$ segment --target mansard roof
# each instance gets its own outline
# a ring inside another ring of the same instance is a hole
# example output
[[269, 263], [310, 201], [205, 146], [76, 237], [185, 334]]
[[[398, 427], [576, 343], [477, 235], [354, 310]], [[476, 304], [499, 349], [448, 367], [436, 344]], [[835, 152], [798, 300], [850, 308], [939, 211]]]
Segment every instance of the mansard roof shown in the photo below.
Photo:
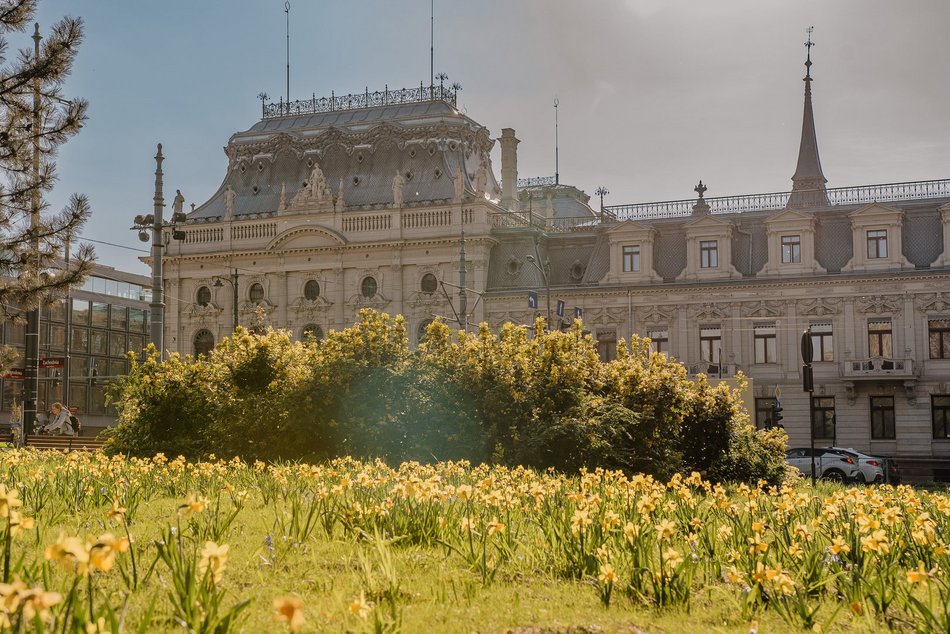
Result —
[[489, 153], [494, 143], [487, 129], [458, 111], [453, 104], [446, 101], [434, 100], [410, 103], [393, 103], [371, 107], [269, 117], [232, 136], [225, 151], [229, 159], [227, 173], [217, 191], [204, 203], [187, 215], [190, 222], [215, 222], [227, 217], [226, 192], [229, 186], [234, 193], [233, 216], [238, 219], [273, 214], [287, 207], [318, 166], [332, 195], [331, 208], [342, 195], [341, 209], [386, 208], [394, 203], [393, 183], [397, 173], [404, 179], [403, 206], [448, 203], [455, 195], [454, 174], [461, 169], [465, 191], [475, 191], [479, 166], [485, 165], [484, 191], [493, 199], [500, 197], [500, 188], [493, 172]]

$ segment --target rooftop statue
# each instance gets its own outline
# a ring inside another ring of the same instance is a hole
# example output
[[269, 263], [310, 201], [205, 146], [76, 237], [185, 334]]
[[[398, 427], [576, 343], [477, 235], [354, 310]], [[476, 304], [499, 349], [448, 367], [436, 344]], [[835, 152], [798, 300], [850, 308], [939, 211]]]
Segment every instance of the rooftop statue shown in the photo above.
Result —
[[394, 205], [398, 207], [402, 206], [404, 195], [404, 188], [406, 181], [402, 174], [397, 169], [392, 184]]
[[173, 201], [172, 205], [172, 209], [174, 214], [178, 214], [182, 213], [183, 207], [185, 200], [180, 190], [176, 190], [176, 195]]
[[478, 196], [482, 196], [486, 193], [487, 181], [487, 173], [486, 162], [483, 158], [480, 162], [475, 174], [475, 191]]
[[454, 186], [455, 195], [454, 198], [454, 202], [462, 202], [464, 197], [464, 176], [461, 164], [454, 173], [452, 178]]
[[322, 205], [327, 205], [332, 208], [333, 204], [333, 194], [319, 165], [314, 163], [309, 179], [303, 183], [291, 203], [291, 208], [296, 209], [301, 209], [310, 208]]
[[225, 209], [225, 216], [227, 220], [233, 218], [234, 212], [234, 207], [236, 196], [236, 194], [230, 185], [228, 185], [224, 193]]

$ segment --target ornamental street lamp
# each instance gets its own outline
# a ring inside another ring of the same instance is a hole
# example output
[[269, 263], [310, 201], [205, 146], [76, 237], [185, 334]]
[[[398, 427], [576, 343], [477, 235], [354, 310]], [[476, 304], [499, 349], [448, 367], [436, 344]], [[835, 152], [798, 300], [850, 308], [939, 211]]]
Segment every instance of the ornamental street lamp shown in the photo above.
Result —
[[534, 256], [529, 254], [525, 256], [527, 261], [533, 265], [538, 269], [542, 276], [544, 281], [546, 293], [547, 323], [547, 327], [551, 329], [551, 296], [549, 276], [550, 266], [550, 259], [545, 260], [543, 267]]
[[172, 227], [172, 237], [177, 240], [185, 239], [185, 232], [177, 230], [176, 224], [184, 222], [187, 216], [181, 211], [181, 204], [184, 200], [180, 193], [176, 196], [171, 223], [165, 223], [163, 219], [164, 199], [162, 190], [163, 184], [162, 163], [164, 159], [162, 152], [162, 145], [158, 144], [156, 157], [155, 185], [153, 214], [135, 216], [133, 230], [137, 230], [139, 239], [144, 242], [149, 241], [148, 228], [152, 233], [151, 265], [152, 271], [152, 300], [150, 304], [150, 340], [156, 347], [160, 360], [164, 358], [163, 332], [164, 327], [163, 272], [162, 258], [165, 245], [163, 241], [163, 230], [167, 227]]
[[213, 284], [214, 288], [221, 288], [224, 286], [223, 281], [231, 284], [233, 292], [232, 305], [233, 330], [236, 330], [239, 321], [238, 318], [238, 297], [239, 293], [238, 288], [238, 270], [234, 268], [229, 279], [215, 276]]

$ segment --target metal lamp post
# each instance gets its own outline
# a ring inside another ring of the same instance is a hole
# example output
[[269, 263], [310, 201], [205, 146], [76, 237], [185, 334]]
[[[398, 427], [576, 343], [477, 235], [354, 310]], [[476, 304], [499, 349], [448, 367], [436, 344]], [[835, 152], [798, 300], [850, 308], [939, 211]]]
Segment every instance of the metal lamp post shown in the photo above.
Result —
[[152, 300], [150, 304], [150, 342], [156, 346], [160, 360], [164, 358], [164, 345], [163, 341], [164, 327], [163, 269], [163, 253], [165, 246], [163, 242], [163, 229], [168, 226], [172, 227], [172, 237], [177, 240], [185, 239], [185, 233], [173, 226], [186, 220], [186, 215], [182, 212], [174, 213], [170, 223], [165, 223], [163, 219], [164, 199], [163, 195], [162, 144], [157, 145], [155, 180], [155, 189], [153, 199], [153, 213], [146, 215], [136, 215], [132, 229], [139, 231], [139, 239], [146, 243], [149, 239], [148, 230], [151, 230], [152, 246], [151, 250], [152, 286]]
[[547, 327], [551, 329], [551, 298], [550, 285], [548, 271], [550, 267], [550, 260], [545, 261], [544, 266], [538, 263], [537, 259], [531, 255], [527, 255], [525, 259], [536, 267], [541, 273], [545, 284], [547, 316]]
[[238, 270], [234, 268], [229, 279], [215, 276], [213, 286], [217, 288], [221, 288], [224, 286], [223, 282], [228, 282], [233, 288], [232, 307], [233, 329], [235, 331], [239, 323], [238, 314]]

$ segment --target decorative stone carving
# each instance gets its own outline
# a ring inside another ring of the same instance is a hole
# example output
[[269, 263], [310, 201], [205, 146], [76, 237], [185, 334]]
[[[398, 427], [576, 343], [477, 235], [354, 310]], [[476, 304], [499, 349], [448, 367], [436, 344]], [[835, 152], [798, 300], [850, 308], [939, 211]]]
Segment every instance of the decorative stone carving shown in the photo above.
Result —
[[484, 158], [482, 158], [476, 171], [475, 176], [475, 184], [474, 182], [476, 196], [480, 197], [484, 197], [486, 193], [487, 183], [487, 173], [486, 162]]
[[933, 312], [945, 312], [950, 309], [950, 294], [944, 293], [930, 293], [926, 294], [920, 294], [916, 296], [916, 300], [917, 308], [922, 312], [932, 313]]
[[899, 297], [879, 296], [862, 297], [858, 299], [856, 303], [859, 311], [866, 314], [889, 314], [901, 312], [902, 302]]
[[504, 271], [506, 276], [511, 278], [515, 278], [521, 273], [523, 266], [523, 261], [513, 255], [508, 258], [506, 262]]
[[497, 329], [506, 323], [512, 323], [518, 325], [523, 325], [532, 326], [534, 322], [535, 312], [530, 311], [506, 311], [490, 314], [487, 319], [490, 325], [493, 329]]
[[314, 162], [313, 169], [309, 178], [302, 186], [291, 202], [291, 208], [295, 210], [312, 209], [327, 210], [333, 208], [333, 197], [332, 192], [318, 163]]
[[677, 307], [673, 305], [653, 306], [638, 307], [635, 312], [638, 321], [647, 324], [668, 324], [675, 319], [677, 312]]
[[690, 306], [689, 312], [692, 317], [696, 319], [711, 320], [727, 319], [731, 316], [726, 309], [729, 306], [709, 303]]
[[290, 303], [289, 308], [300, 317], [315, 318], [326, 314], [333, 306], [333, 302], [329, 301], [325, 296], [321, 295], [312, 301], [302, 297]]
[[184, 312], [185, 316], [193, 320], [199, 325], [204, 326], [217, 323], [219, 317], [222, 312], [223, 308], [212, 303], [203, 306], [193, 302]]
[[286, 211], [287, 207], [286, 192], [286, 183], [282, 181], [278, 204], [278, 211]]
[[767, 318], [774, 318], [783, 315], [782, 303], [778, 301], [760, 301], [753, 303], [746, 303], [742, 304], [742, 313], [744, 317]]
[[627, 322], [627, 309], [619, 307], [615, 308], [611, 307], [603, 307], [586, 310], [583, 319], [585, 324], [597, 326], [614, 326]]
[[819, 317], [830, 315], [838, 314], [842, 311], [840, 310], [841, 299], [831, 299], [819, 298], [815, 300], [807, 300], [799, 302], [800, 310], [801, 315]]

